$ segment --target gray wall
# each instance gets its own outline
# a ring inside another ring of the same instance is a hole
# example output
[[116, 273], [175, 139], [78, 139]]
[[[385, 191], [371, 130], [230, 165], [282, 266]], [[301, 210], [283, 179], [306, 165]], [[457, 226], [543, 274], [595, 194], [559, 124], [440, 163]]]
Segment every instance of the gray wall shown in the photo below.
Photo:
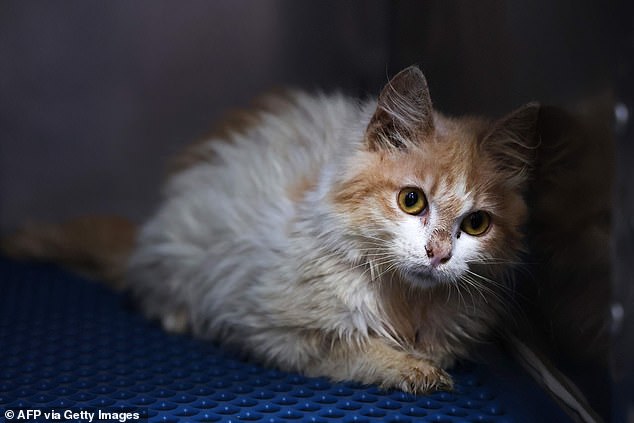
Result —
[[247, 105], [252, 97], [282, 85], [327, 88], [341, 87], [355, 93], [371, 91], [385, 76], [387, 22], [382, 18], [385, 2], [360, 3], [235, 0], [197, 1], [93, 1], [73, 0], [62, 2], [36, 1], [4, 1], [0, 8], [0, 231], [7, 231], [30, 219], [60, 219], [88, 213], [117, 213], [137, 220], [149, 213], [157, 199], [159, 186], [170, 156], [195, 139], [204, 135], [226, 110]]
[[282, 0], [95, 1], [71, 0], [62, 2], [8, 0], [0, 4], [0, 232], [6, 232], [28, 219], [60, 219], [88, 213], [116, 213], [138, 220], [150, 212], [158, 199], [158, 188], [170, 156], [206, 132], [226, 110], [248, 104], [250, 98], [282, 85], [330, 89], [338, 87], [355, 94], [375, 93], [391, 74], [412, 63], [419, 63], [427, 75], [436, 107], [445, 112], [499, 114], [530, 100], [565, 103], [596, 92], [610, 83], [613, 65], [614, 11], [596, 2], [537, 1], [528, 3], [493, 0], [479, 2], [415, 1], [304, 1]]

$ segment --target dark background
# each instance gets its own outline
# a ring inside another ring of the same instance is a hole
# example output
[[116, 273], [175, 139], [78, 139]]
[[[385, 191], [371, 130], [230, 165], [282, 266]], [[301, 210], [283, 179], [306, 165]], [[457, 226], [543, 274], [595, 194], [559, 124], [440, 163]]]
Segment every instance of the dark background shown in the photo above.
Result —
[[374, 95], [391, 75], [407, 65], [418, 63], [427, 75], [436, 108], [451, 114], [473, 113], [500, 114], [531, 100], [553, 103], [567, 103], [609, 88], [614, 78], [620, 15], [600, 3], [551, 1], [523, 2], [486, 1], [482, 2], [300, 1], [285, 0], [139, 1], [104, 1], [7, 1], [0, 3], [0, 199], [0, 230], [12, 229], [28, 218], [57, 219], [84, 213], [113, 212], [139, 220], [153, 208], [168, 158], [207, 131], [227, 109], [248, 105], [250, 98], [279, 86], [292, 85], [309, 89], [341, 89], [358, 95]]
[[568, 107], [606, 96], [629, 111], [630, 118], [618, 122], [613, 214], [614, 303], [610, 310], [615, 317], [612, 378], [615, 408], [621, 415], [632, 391], [632, 311], [634, 204], [631, 161], [634, 157], [631, 126], [634, 41], [632, 4], [624, 2], [541, 0], [526, 2], [496, 1], [304, 1], [282, 0], [148, 1], [113, 0], [105, 2], [74, 0], [62, 2], [14, 0], [0, 2], [0, 233], [7, 233], [27, 220], [58, 220], [85, 214], [116, 213], [140, 221], [158, 202], [160, 185], [170, 157], [192, 141], [203, 136], [227, 110], [247, 105], [252, 97], [280, 86], [291, 85], [308, 89], [340, 89], [355, 95], [375, 95], [391, 74], [410, 64], [419, 64], [427, 76], [436, 108], [449, 114], [472, 113], [498, 115], [531, 100]]

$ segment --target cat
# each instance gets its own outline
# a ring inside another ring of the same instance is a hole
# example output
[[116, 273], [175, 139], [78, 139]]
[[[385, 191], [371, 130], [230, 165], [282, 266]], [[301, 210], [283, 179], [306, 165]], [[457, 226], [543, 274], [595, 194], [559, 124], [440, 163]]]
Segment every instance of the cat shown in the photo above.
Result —
[[187, 332], [240, 349], [259, 361], [281, 369], [341, 381], [354, 381], [417, 394], [454, 387], [447, 370], [457, 358], [468, 357], [471, 346], [487, 337], [504, 311], [511, 272], [525, 248], [522, 230], [528, 214], [524, 196], [537, 143], [536, 124], [540, 106], [532, 102], [495, 121], [474, 117], [448, 118], [433, 109], [426, 78], [415, 65], [394, 75], [376, 98], [362, 101], [339, 94], [310, 94], [295, 91], [268, 98], [260, 108], [250, 113], [240, 128], [227, 128], [221, 136], [211, 137], [186, 151], [166, 183], [162, 205], [140, 228], [123, 272], [123, 284], [149, 318], [158, 319], [168, 331]]

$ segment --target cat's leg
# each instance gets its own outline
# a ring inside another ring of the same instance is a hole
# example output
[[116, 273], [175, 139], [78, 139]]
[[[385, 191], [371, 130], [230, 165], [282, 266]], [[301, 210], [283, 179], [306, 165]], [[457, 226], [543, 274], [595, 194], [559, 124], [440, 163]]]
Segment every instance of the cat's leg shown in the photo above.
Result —
[[452, 378], [435, 363], [418, 353], [404, 351], [388, 345], [386, 340], [376, 337], [365, 338], [361, 340], [352, 340], [344, 338], [332, 338], [317, 331], [313, 333], [271, 330], [260, 331], [249, 338], [251, 347], [257, 356], [286, 370], [298, 371], [310, 376], [324, 376], [336, 381], [354, 381], [366, 384], [376, 384], [385, 389], [399, 389], [411, 393], [419, 394], [439, 390], [451, 390], [453, 386]]
[[271, 357], [274, 348], [268, 349], [268, 361], [277, 362], [283, 369], [299, 371], [309, 376], [324, 376], [336, 381], [353, 381], [365, 384], [376, 384], [385, 389], [398, 389], [415, 394], [422, 394], [438, 390], [451, 390], [454, 382], [447, 373], [430, 360], [414, 352], [407, 352], [391, 347], [381, 338], [369, 338], [359, 342], [322, 339], [318, 341], [314, 338], [301, 336], [296, 338], [287, 333], [284, 345], [277, 344], [275, 357]]
[[388, 389], [397, 388], [409, 393], [420, 394], [438, 390], [451, 390], [453, 386], [452, 379], [446, 372], [426, 358], [413, 352], [407, 352], [392, 347], [379, 338], [370, 338], [360, 345], [356, 345], [343, 342], [332, 345], [327, 354], [322, 361], [315, 363], [308, 369], [308, 373], [326, 375], [336, 380], [352, 380], [367, 384], [378, 384], [381, 388]]

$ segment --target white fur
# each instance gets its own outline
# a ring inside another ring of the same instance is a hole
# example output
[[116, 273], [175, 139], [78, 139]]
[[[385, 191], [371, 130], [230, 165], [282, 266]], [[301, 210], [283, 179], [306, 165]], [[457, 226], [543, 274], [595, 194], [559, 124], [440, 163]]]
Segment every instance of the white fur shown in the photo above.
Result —
[[[279, 115], [265, 115], [261, 125], [227, 143], [211, 139], [207, 144], [221, 159], [220, 164], [201, 163], [173, 177], [167, 185], [165, 202], [153, 218], [143, 227], [137, 249], [130, 262], [129, 285], [139, 296], [148, 314], [171, 323], [175, 314], [187, 309], [193, 331], [200, 336], [240, 338], [240, 344], [250, 344], [249, 349], [266, 358], [277, 355], [291, 363], [302, 360], [303, 349], [288, 343], [278, 333], [285, 334], [311, 329], [336, 333], [348, 338], [364, 338], [370, 332], [386, 332], [375, 294], [368, 286], [364, 268], [350, 270], [352, 264], [333, 253], [346, 247], [340, 235], [341, 225], [327, 198], [339, 160], [360, 147], [373, 104], [362, 107], [341, 95], [313, 97], [297, 92], [294, 99], [298, 106]], [[298, 204], [288, 197], [292, 186], [303, 178], [316, 178], [319, 184]]]
[[[394, 222], [394, 255], [401, 257], [402, 267], [413, 270], [423, 269], [423, 273], [426, 277], [421, 278], [420, 273], [415, 271], [410, 282], [425, 288], [431, 287], [438, 283], [454, 283], [460, 279], [468, 268], [467, 263], [474, 261], [486, 255], [482, 244], [478, 238], [464, 234], [459, 238], [460, 223], [467, 214], [476, 210], [476, 203], [471, 192], [467, 191], [465, 177], [451, 185], [443, 178], [437, 183], [434, 197], [427, 196], [428, 210], [424, 217], [402, 214], [400, 220]], [[443, 230], [451, 234], [452, 248], [451, 252], [452, 258], [446, 263], [434, 267], [426, 253], [425, 247], [429, 243], [435, 232]], [[447, 198], [460, 198], [462, 209], [454, 216], [443, 204]], [[424, 191], [430, 192], [435, 182], [431, 179], [423, 181], [410, 180], [406, 185], [421, 187]], [[398, 211], [398, 206], [395, 198], [393, 208]]]

